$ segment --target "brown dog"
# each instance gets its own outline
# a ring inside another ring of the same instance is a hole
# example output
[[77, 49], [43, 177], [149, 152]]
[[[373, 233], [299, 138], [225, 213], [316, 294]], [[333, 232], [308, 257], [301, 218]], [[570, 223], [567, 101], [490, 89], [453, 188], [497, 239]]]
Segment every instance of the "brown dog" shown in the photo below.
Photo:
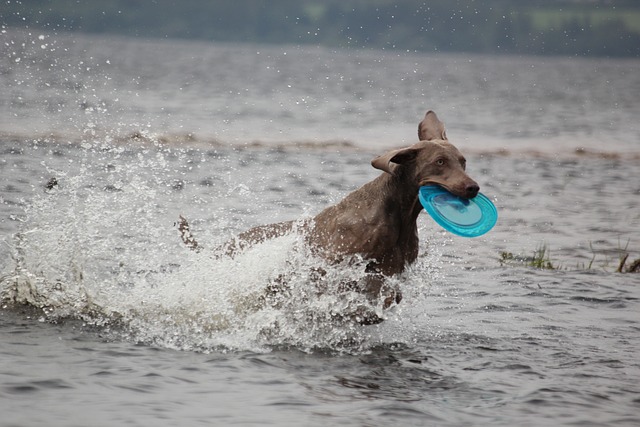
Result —
[[[406, 266], [414, 262], [418, 255], [418, 236], [416, 220], [423, 208], [418, 199], [419, 186], [436, 183], [459, 197], [472, 198], [478, 194], [480, 186], [465, 173], [465, 159], [455, 146], [448, 142], [444, 126], [433, 111], [428, 111], [418, 127], [419, 142], [409, 147], [391, 151], [371, 161], [373, 167], [385, 173], [346, 196], [341, 202], [325, 209], [312, 219], [299, 228], [305, 234], [307, 242], [315, 253], [332, 262], [338, 262], [349, 256], [357, 255], [368, 261], [366, 269], [367, 279], [356, 287], [374, 300], [382, 298], [384, 309], [401, 299], [399, 291], [384, 285], [384, 278], [403, 272]], [[289, 233], [295, 225], [293, 221], [252, 228], [224, 245], [224, 251], [231, 256], [251, 245]], [[188, 224], [182, 216], [179, 226], [184, 243], [196, 250], [198, 245], [191, 235]], [[372, 323], [377, 320], [368, 320], [363, 323]]]

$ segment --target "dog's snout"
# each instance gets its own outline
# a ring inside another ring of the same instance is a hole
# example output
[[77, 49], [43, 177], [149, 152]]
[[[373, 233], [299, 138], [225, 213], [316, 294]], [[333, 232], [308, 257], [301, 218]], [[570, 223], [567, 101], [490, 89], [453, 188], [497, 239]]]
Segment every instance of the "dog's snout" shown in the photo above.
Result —
[[468, 199], [476, 197], [479, 192], [479, 185], [476, 183], [472, 183], [467, 185], [465, 190], [466, 196]]

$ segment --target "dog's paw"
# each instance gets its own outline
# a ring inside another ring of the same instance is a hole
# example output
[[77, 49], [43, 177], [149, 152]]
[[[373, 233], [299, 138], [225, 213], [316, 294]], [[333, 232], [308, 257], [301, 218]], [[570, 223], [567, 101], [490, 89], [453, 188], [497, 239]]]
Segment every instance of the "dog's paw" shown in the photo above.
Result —
[[359, 306], [351, 317], [352, 320], [362, 325], [373, 325], [380, 324], [385, 319], [378, 315], [372, 307]]

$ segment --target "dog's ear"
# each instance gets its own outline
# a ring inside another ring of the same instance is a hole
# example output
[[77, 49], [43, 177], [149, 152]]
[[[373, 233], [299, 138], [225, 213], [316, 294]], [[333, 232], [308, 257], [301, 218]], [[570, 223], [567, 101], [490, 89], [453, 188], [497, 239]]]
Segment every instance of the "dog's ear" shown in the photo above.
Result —
[[418, 135], [420, 141], [441, 140], [447, 140], [447, 138], [444, 123], [442, 123], [434, 112], [430, 110], [425, 115], [424, 119], [420, 123], [418, 127]]
[[395, 167], [393, 164], [403, 164], [411, 161], [416, 158], [418, 151], [416, 148], [410, 147], [390, 151], [373, 159], [371, 163], [373, 167], [393, 175]]

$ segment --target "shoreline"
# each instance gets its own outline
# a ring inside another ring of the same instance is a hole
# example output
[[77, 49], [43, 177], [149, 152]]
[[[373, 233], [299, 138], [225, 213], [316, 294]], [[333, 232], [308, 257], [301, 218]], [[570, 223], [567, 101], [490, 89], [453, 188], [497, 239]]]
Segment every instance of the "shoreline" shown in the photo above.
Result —
[[[341, 152], [376, 152], [399, 147], [404, 144], [379, 145], [368, 147], [348, 139], [296, 139], [288, 141], [254, 139], [242, 141], [228, 141], [206, 136], [201, 137], [191, 133], [179, 134], [175, 133], [157, 134], [150, 132], [134, 131], [124, 135], [111, 135], [107, 133], [100, 135], [93, 135], [89, 138], [53, 132], [46, 132], [30, 136], [25, 133], [0, 131], [0, 142], [14, 141], [20, 144], [28, 143], [48, 145], [67, 144], [82, 146], [86, 148], [107, 144], [118, 146], [129, 145], [142, 147], [146, 145], [169, 148], [200, 149], [210, 149], [221, 148], [233, 150], [259, 150]], [[466, 155], [485, 157], [514, 157], [523, 156], [533, 159], [567, 160], [574, 159], [595, 159], [640, 162], [640, 151], [631, 151], [599, 150], [589, 147], [576, 146], [563, 148], [554, 152], [529, 146], [508, 148], [496, 146], [481, 148], [474, 147], [463, 140], [462, 142], [451, 141]]]

